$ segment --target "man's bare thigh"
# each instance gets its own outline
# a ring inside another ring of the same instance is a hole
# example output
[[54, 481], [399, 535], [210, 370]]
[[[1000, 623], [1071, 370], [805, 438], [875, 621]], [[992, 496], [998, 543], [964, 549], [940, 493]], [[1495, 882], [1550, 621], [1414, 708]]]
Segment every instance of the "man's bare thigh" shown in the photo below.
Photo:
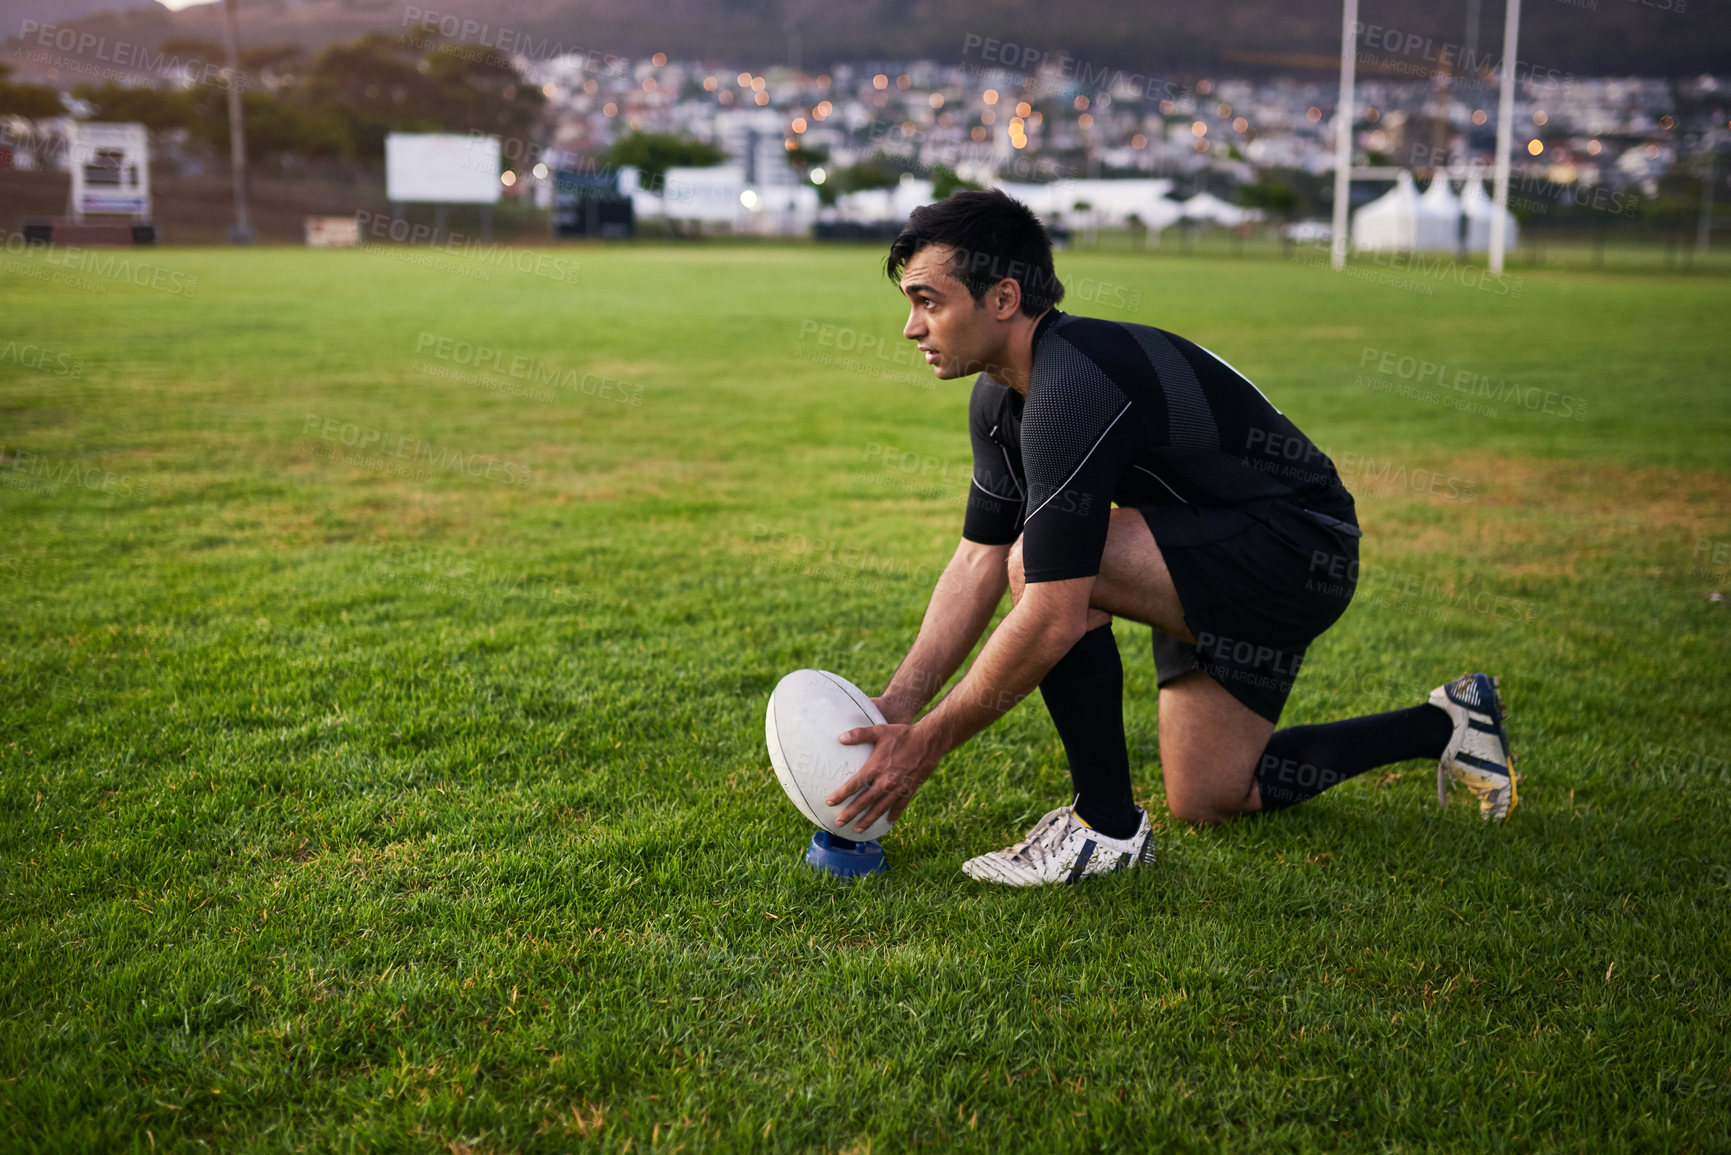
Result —
[[1184, 618], [1184, 612], [1167, 565], [1142, 514], [1136, 509], [1120, 508], [1112, 510], [1107, 541], [1092, 596], [1092, 605], [1109, 613], [1156, 627], [1181, 641], [1193, 644], [1195, 640]]

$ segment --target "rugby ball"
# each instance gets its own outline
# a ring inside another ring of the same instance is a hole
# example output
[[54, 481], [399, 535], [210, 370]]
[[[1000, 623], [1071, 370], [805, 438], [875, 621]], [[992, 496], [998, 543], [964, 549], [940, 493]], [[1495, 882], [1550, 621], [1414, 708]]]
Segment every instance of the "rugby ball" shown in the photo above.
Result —
[[855, 841], [876, 840], [892, 827], [887, 813], [862, 833], [834, 821], [846, 805], [826, 806], [825, 799], [864, 765], [875, 748], [873, 744], [843, 745], [837, 737], [847, 730], [885, 723], [885, 719], [869, 696], [846, 679], [825, 671], [805, 669], [793, 672], [781, 680], [770, 696], [766, 718], [766, 739], [770, 757], [780, 783], [797, 808], [816, 825], [840, 837]]

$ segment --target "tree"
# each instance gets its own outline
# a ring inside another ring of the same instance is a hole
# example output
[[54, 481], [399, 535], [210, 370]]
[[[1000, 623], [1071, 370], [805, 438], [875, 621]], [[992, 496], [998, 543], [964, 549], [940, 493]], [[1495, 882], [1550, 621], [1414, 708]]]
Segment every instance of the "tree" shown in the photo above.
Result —
[[65, 115], [66, 111], [56, 90], [43, 86], [24, 83], [10, 83], [7, 78], [13, 70], [8, 65], [0, 64], [0, 115], [13, 115], [32, 120], [48, 119]]
[[138, 123], [155, 132], [195, 128], [199, 119], [197, 107], [189, 94], [181, 90], [128, 87], [109, 81], [100, 86], [80, 85], [75, 89], [75, 95], [90, 105], [93, 110], [88, 120], [111, 123]]
[[939, 164], [932, 168], [933, 198], [940, 200], [945, 199], [957, 191], [979, 190], [982, 186], [975, 182], [964, 179], [947, 166]]
[[603, 156], [604, 163], [616, 166], [634, 166], [638, 171], [638, 186], [664, 197], [667, 171], [673, 167], [704, 167], [718, 164], [725, 159], [725, 153], [713, 144], [669, 134], [632, 132], [616, 141]]

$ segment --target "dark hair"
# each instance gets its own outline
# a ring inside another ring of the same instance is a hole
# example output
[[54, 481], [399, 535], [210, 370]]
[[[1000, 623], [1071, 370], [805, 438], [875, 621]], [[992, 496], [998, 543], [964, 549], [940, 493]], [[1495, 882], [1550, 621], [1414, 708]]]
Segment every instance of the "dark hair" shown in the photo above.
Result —
[[1017, 280], [1022, 292], [1020, 312], [1035, 317], [1060, 303], [1066, 290], [1055, 274], [1050, 237], [1038, 217], [1024, 204], [998, 189], [958, 192], [945, 199], [915, 209], [892, 244], [885, 264], [887, 276], [899, 285], [904, 268], [916, 253], [933, 244], [952, 247], [951, 270], [967, 286], [976, 305], [992, 286], [1005, 279]]

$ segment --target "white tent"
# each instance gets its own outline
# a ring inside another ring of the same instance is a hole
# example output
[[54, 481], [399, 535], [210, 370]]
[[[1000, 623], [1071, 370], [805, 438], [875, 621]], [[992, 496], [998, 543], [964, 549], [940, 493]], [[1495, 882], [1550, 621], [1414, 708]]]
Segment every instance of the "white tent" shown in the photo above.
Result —
[[1420, 239], [1434, 240], [1435, 228], [1421, 228], [1420, 219], [1431, 219], [1429, 210], [1422, 203], [1410, 174], [1403, 171], [1398, 176], [1393, 189], [1353, 213], [1350, 235], [1354, 250], [1386, 250], [1411, 251], [1422, 247]]
[[1440, 173], [1433, 177], [1429, 187], [1419, 199], [1421, 213], [1416, 223], [1415, 248], [1423, 250], [1456, 250], [1460, 240], [1460, 219], [1463, 214], [1461, 202], [1452, 192], [1448, 178]]
[[[1482, 182], [1476, 179], [1469, 179], [1463, 190], [1461, 205], [1468, 222], [1468, 251], [1483, 252], [1489, 250], [1491, 223], [1497, 208], [1485, 190]], [[1517, 223], [1513, 213], [1505, 209], [1505, 246], [1512, 249], [1517, 244]]]

